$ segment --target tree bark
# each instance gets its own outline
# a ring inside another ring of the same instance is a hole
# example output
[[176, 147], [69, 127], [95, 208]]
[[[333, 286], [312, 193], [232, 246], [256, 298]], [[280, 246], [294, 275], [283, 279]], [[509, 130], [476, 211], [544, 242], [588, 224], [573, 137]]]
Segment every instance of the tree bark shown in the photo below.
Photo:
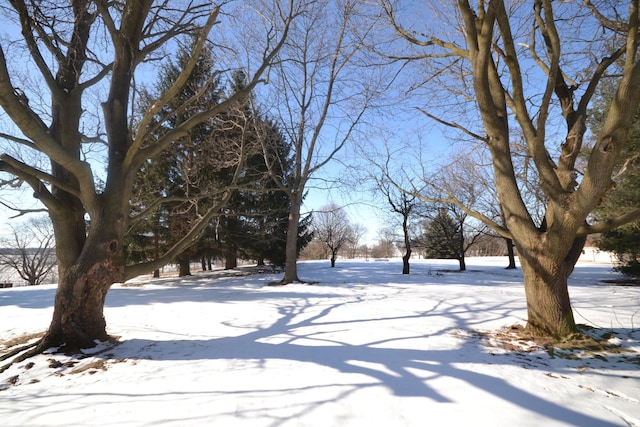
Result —
[[237, 267], [237, 245], [229, 239], [225, 244], [225, 270], [233, 269]]
[[296, 282], [300, 282], [297, 271], [297, 259], [298, 251], [297, 247], [301, 205], [302, 201], [300, 196], [296, 193], [291, 196], [291, 206], [289, 214], [287, 230], [285, 256], [286, 255], [284, 276], [280, 284], [287, 284]]
[[62, 346], [63, 351], [74, 352], [82, 348], [89, 348], [95, 346], [96, 340], [103, 341], [108, 339], [103, 309], [107, 292], [113, 283], [121, 282], [124, 276], [124, 258], [120, 244], [121, 240], [95, 226], [91, 231], [88, 238], [88, 243], [75, 263], [67, 268], [59, 283], [55, 298], [54, 312], [49, 329], [40, 344], [41, 348]]
[[466, 271], [466, 263], [464, 253], [458, 258], [459, 264], [459, 271]]
[[504, 269], [516, 269], [515, 256], [515, 254], [513, 240], [509, 238], [505, 239], [507, 248], [508, 260], [508, 266]]
[[179, 257], [178, 261], [179, 267], [179, 275], [180, 277], [189, 276], [191, 275], [190, 266], [190, 257], [184, 254]]
[[526, 329], [535, 335], [559, 337], [567, 336], [577, 331], [570, 302], [567, 280], [572, 269], [563, 262], [559, 263], [548, 255], [532, 259], [521, 256], [521, 263], [524, 279], [528, 318]]
[[404, 240], [405, 250], [405, 254], [402, 258], [403, 262], [403, 267], [402, 274], [410, 274], [410, 259], [412, 251], [411, 246], [411, 242], [409, 232], [409, 223], [408, 225], [410, 211], [413, 209], [413, 205], [408, 203], [406, 194], [403, 193], [403, 201], [405, 202], [400, 210], [403, 215], [403, 224], [402, 224]]

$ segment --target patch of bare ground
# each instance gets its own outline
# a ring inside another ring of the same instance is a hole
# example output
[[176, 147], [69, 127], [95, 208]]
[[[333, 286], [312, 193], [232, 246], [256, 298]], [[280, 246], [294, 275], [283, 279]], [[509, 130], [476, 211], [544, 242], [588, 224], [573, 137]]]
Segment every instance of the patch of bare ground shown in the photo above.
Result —
[[549, 337], [542, 337], [534, 335], [521, 325], [516, 325], [498, 330], [477, 332], [486, 347], [501, 349], [504, 353], [530, 353], [535, 351], [544, 350], [552, 357], [559, 357], [569, 359], [586, 359], [593, 358], [607, 361], [607, 356], [622, 355], [633, 363], [640, 363], [640, 357], [637, 352], [623, 347], [619, 344], [615, 333], [610, 330], [597, 329], [586, 325], [578, 325], [579, 333], [560, 339]]
[[607, 284], [619, 286], [640, 286], [640, 277], [622, 277], [624, 278], [603, 280], [600, 282]]
[[6, 349], [10, 349], [16, 346], [27, 344], [38, 339], [42, 338], [45, 332], [40, 332], [34, 333], [25, 334], [5, 340], [0, 340], [0, 345], [2, 350]]

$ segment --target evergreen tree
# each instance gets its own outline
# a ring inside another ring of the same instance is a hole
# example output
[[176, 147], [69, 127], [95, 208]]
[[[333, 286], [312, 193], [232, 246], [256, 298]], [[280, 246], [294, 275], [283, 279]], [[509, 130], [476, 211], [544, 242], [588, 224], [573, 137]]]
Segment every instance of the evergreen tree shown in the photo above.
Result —
[[462, 230], [458, 223], [450, 216], [445, 208], [440, 208], [437, 213], [431, 220], [426, 223], [423, 239], [425, 258], [454, 259], [459, 260], [462, 256], [460, 243], [463, 238]]
[[[148, 162], [138, 176], [135, 187], [140, 214], [153, 207], [152, 215], [142, 216], [129, 233], [128, 255], [130, 260], [152, 259], [184, 234], [199, 212], [221, 199], [216, 194], [216, 188], [226, 188], [232, 181], [236, 189], [228, 197], [221, 212], [199, 239], [176, 259], [181, 275], [190, 275], [190, 261], [199, 259], [204, 269], [211, 268], [212, 258], [224, 258], [226, 270], [236, 268], [238, 257], [257, 260], [259, 264], [267, 260], [277, 266], [283, 265], [290, 201], [285, 191], [274, 188], [273, 175], [286, 182], [292, 173], [290, 146], [275, 123], [262, 117], [255, 112], [253, 95], [249, 93], [230, 108], [196, 129], [165, 155]], [[189, 98], [191, 91], [209, 90], [209, 95], [201, 104], [180, 114], [197, 114], [199, 108], [206, 108], [206, 102], [219, 102], [222, 84], [217, 79], [209, 51], [204, 51], [184, 93], [178, 94], [175, 105], [179, 105], [182, 97]], [[177, 76], [182, 63], [188, 59], [188, 51], [179, 51], [176, 62], [168, 63], [158, 85], [160, 90]], [[243, 92], [246, 85], [246, 76], [241, 70], [233, 74], [228, 96]], [[157, 132], [170, 132], [171, 122], [162, 122], [165, 112], [161, 112], [156, 123]], [[311, 239], [304, 225], [300, 231], [300, 247], [304, 246]], [[265, 159], [277, 159], [279, 167], [268, 170]]]
[[[219, 119], [215, 118], [204, 122], [192, 129], [190, 133], [176, 141], [163, 155], [147, 160], [137, 175], [133, 191], [132, 203], [134, 207], [132, 225], [128, 233], [128, 262], [154, 259], [188, 232], [199, 213], [221, 200], [221, 195], [214, 190], [228, 184], [229, 178], [225, 178], [220, 166], [234, 163], [230, 158], [237, 157], [237, 153], [230, 153], [223, 134], [216, 130], [219, 126]], [[203, 49], [196, 66], [180, 92], [158, 112], [149, 127], [156, 138], [171, 131], [176, 124], [217, 104], [221, 96], [220, 82], [214, 69], [210, 49]], [[175, 59], [168, 62], [163, 68], [155, 91], [162, 94], [174, 83], [190, 57], [190, 50], [185, 47], [178, 51]], [[177, 257], [176, 261], [180, 267], [180, 275], [190, 275], [189, 263], [196, 250], [190, 247]], [[155, 97], [147, 92], [142, 92], [140, 104], [145, 108]], [[178, 111], [186, 102], [199, 92], [203, 93], [198, 103], [192, 103]]]
[[[640, 123], [639, 118], [640, 114], [636, 113], [636, 119], [629, 132], [627, 141], [621, 152], [614, 176], [614, 185], [608, 193], [596, 212], [596, 216], [603, 220], [623, 213], [632, 211], [640, 206]], [[640, 275], [640, 223], [636, 221], [607, 232], [603, 233], [597, 243], [601, 250], [610, 251], [616, 254], [622, 265], [616, 269], [626, 274], [635, 275]], [[613, 85], [609, 84], [603, 86], [595, 100], [589, 124], [593, 132], [597, 133], [602, 126], [615, 91]]]

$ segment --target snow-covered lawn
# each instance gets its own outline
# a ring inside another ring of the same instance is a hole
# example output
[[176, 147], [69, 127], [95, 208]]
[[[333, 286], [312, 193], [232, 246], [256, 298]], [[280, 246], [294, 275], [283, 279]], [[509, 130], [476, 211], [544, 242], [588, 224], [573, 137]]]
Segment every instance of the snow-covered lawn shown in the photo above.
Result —
[[[121, 340], [117, 346], [100, 345], [86, 353], [101, 351], [83, 359], [48, 353], [14, 365], [0, 375], [0, 426], [160, 426], [402, 426], [640, 426], [640, 288], [601, 284], [600, 279], [619, 277], [607, 265], [579, 264], [571, 280], [571, 293], [577, 322], [611, 333], [611, 341], [619, 344], [626, 352], [581, 354], [557, 351], [552, 354], [540, 348], [527, 352], [509, 351], [485, 333], [525, 323], [526, 311], [520, 271], [504, 271], [505, 259], [469, 258], [467, 273], [440, 272], [444, 269], [455, 269], [456, 262], [413, 261], [411, 276], [401, 275], [401, 261], [339, 261], [333, 270], [328, 261], [299, 263], [300, 278], [318, 283], [274, 287], [266, 285], [282, 276], [270, 274], [228, 276], [216, 271], [187, 278], [141, 279], [111, 288], [105, 310], [109, 333]], [[0, 289], [0, 343], [46, 329], [50, 320], [55, 289], [52, 285], [33, 288]], [[512, 343], [522, 348], [532, 347], [532, 342]]]

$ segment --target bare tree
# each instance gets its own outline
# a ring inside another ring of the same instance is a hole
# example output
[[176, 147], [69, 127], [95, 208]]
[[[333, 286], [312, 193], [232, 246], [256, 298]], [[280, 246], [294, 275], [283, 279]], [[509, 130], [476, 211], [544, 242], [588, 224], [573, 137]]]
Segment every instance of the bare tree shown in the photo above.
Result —
[[354, 0], [329, 1], [320, 0], [314, 2], [302, 19], [296, 21], [286, 46], [281, 50], [275, 72], [270, 81], [273, 96], [272, 105], [276, 107], [271, 112], [283, 126], [283, 132], [292, 143], [293, 177], [287, 181], [276, 175], [275, 180], [289, 195], [291, 203], [287, 235], [286, 258], [284, 276], [280, 284], [299, 282], [297, 270], [297, 237], [303, 199], [308, 185], [318, 171], [332, 161], [351, 139], [371, 105], [373, 97], [378, 96], [381, 90], [373, 74], [366, 77], [362, 73], [370, 71], [360, 65], [359, 56], [363, 48], [355, 32], [359, 17], [358, 10], [362, 3]]
[[393, 213], [401, 216], [402, 241], [401, 248], [404, 252], [402, 257], [403, 263], [402, 274], [410, 274], [410, 259], [412, 252], [412, 241], [414, 236], [411, 235], [411, 222], [412, 218], [415, 214], [418, 200], [415, 195], [406, 192], [399, 189], [385, 178], [376, 178], [377, 187], [386, 198]]
[[390, 258], [396, 255], [396, 251], [394, 243], [396, 236], [393, 228], [385, 227], [378, 231], [378, 241], [371, 249], [370, 253], [373, 258]]
[[348, 253], [348, 257], [353, 259], [363, 254], [359, 253], [362, 248], [360, 245], [361, 240], [367, 232], [367, 228], [363, 225], [358, 223], [354, 223], [356, 224], [351, 224], [352, 235], [351, 239], [347, 242], [346, 247]]
[[319, 210], [314, 212], [313, 217], [313, 223], [314, 235], [316, 239], [324, 244], [329, 250], [331, 257], [331, 267], [335, 267], [337, 256], [340, 250], [353, 240], [353, 230], [345, 210], [333, 203], [323, 207]]
[[[425, 100], [425, 112], [438, 123], [485, 144], [491, 154], [496, 189], [505, 219], [504, 225], [467, 206], [452, 194], [443, 198], [516, 244], [524, 276], [528, 313], [527, 329], [534, 334], [565, 337], [577, 332], [566, 282], [580, 255], [587, 235], [604, 231], [640, 218], [640, 209], [595, 223], [588, 223], [588, 219], [612, 184], [612, 172], [633, 121], [640, 99], [640, 65], [638, 50], [640, 1], [635, 0], [622, 3], [604, 2], [606, 9], [597, 10], [592, 2], [556, 2], [544, 0], [506, 5], [504, 1], [479, 2], [474, 6], [463, 0], [455, 4], [431, 3], [432, 12], [444, 18], [428, 29], [416, 29], [412, 20], [397, 7], [399, 3], [383, 0], [383, 5], [397, 36], [408, 44], [416, 55], [396, 54], [398, 60], [418, 59], [428, 75], [421, 78], [430, 95]], [[512, 126], [522, 135], [531, 168], [535, 169], [545, 207], [543, 218], [539, 223], [525, 200], [514, 165], [512, 146]], [[576, 161], [583, 148], [589, 105], [597, 87], [605, 80], [615, 81], [616, 93], [583, 169]], [[622, 73], [610, 76], [606, 73], [617, 60], [623, 62]], [[445, 116], [434, 103], [445, 98], [450, 109]], [[452, 117], [465, 117], [464, 122]]]
[[14, 271], [30, 286], [39, 285], [50, 275], [56, 264], [55, 255], [54, 237], [49, 218], [32, 218], [18, 227], [12, 227], [12, 237], [0, 239], [0, 264], [5, 266]]
[[[128, 0], [120, 2], [81, 0], [66, 3], [38, 2], [16, 0], [2, 8], [6, 18], [20, 27], [20, 39], [1, 43], [0, 48], [0, 105], [22, 134], [1, 134], [4, 139], [51, 160], [50, 170], [6, 154], [0, 155], [0, 170], [23, 180], [47, 209], [52, 222], [56, 239], [56, 253], [60, 278], [52, 321], [43, 339], [25, 356], [64, 344], [69, 351], [95, 345], [96, 340], [108, 340], [103, 312], [105, 297], [111, 285], [162, 266], [192, 244], [228, 199], [231, 189], [223, 189], [219, 201], [204, 212], [198, 212], [199, 221], [162, 255], [152, 261], [134, 265], [125, 265], [122, 242], [130, 220], [130, 192], [137, 172], [147, 159], [156, 157], [195, 127], [214, 116], [258, 85], [286, 40], [291, 22], [301, 11], [297, 1], [271, 2], [264, 10], [242, 9], [243, 25], [254, 20], [253, 28], [263, 28], [263, 47], [254, 64], [245, 89], [222, 100], [215, 107], [185, 118], [159, 137], [153, 138], [154, 118], [181, 89], [194, 67], [204, 44], [215, 35], [220, 59], [233, 50], [219, 48], [234, 29], [228, 25], [218, 33], [210, 34], [214, 27], [232, 22], [232, 15], [223, 16], [220, 9], [208, 1]], [[135, 103], [135, 80], [143, 78], [153, 64], [147, 62], [166, 55], [164, 50], [184, 41], [190, 43], [195, 35], [191, 58], [170, 87], [156, 98], [134, 123], [130, 115]], [[20, 89], [17, 70], [28, 66], [38, 82], [37, 87]], [[165, 121], [171, 120], [200, 99], [206, 86], [182, 104], [166, 112]], [[97, 143], [101, 148], [101, 170], [95, 171], [84, 155]], [[18, 46], [25, 46], [30, 64], [24, 65], [25, 56], [4, 54]], [[92, 108], [91, 97], [102, 97], [101, 112]], [[229, 68], [238, 67], [238, 62], [229, 62]]]

